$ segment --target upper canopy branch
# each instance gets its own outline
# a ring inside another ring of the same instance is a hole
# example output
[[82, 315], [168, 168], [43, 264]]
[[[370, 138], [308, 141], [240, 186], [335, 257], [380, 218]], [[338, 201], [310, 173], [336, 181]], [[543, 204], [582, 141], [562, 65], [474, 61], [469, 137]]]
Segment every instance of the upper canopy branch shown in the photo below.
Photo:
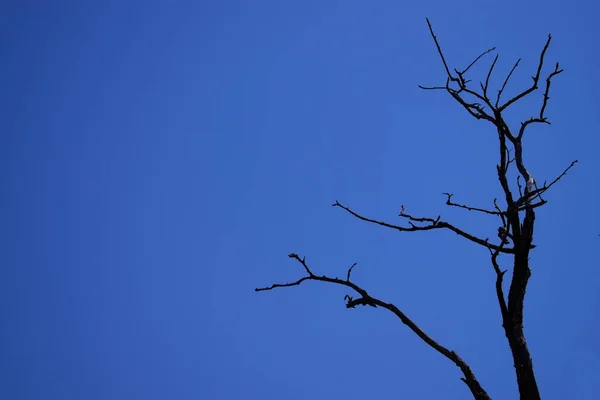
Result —
[[[463, 70], [454, 69], [456, 75], [452, 74], [433, 29], [429, 19], [426, 19], [429, 27], [430, 32], [433, 38], [446, 71], [447, 77], [446, 85], [429, 87], [419, 85], [420, 88], [428, 90], [435, 90], [440, 89], [445, 90], [474, 117], [478, 119], [484, 119], [493, 122], [493, 117], [484, 110], [485, 106], [477, 102], [468, 102], [459, 95], [463, 92], [469, 94], [489, 107], [493, 110], [493, 106], [487, 97], [476, 92], [467, 87], [468, 81], [465, 77], [466, 72], [474, 65], [485, 55], [496, 49], [493, 47], [482, 53]], [[451, 82], [458, 84], [458, 89], [454, 89], [450, 85]]]
[[533, 117], [529, 119], [522, 123], [519, 132], [518, 137], [519, 139], [523, 137], [526, 128], [529, 124], [536, 123], [540, 123], [551, 124], [544, 115], [548, 100], [549, 100], [549, 92], [551, 84], [551, 79], [555, 76], [563, 72], [563, 69], [559, 69], [559, 63], [556, 63], [555, 70], [549, 74], [546, 80], [546, 88], [544, 94], [542, 105], [540, 109], [539, 117]]
[[476, 400], [492, 400], [481, 386], [472, 371], [469, 365], [455, 352], [441, 345], [433, 339], [426, 333], [394, 304], [385, 302], [369, 295], [366, 290], [351, 282], [349, 278], [351, 269], [357, 264], [352, 265], [348, 272], [346, 280], [324, 276], [319, 276], [313, 273], [306, 263], [305, 258], [301, 258], [296, 254], [292, 253], [287, 256], [296, 260], [302, 265], [307, 273], [307, 275], [294, 282], [289, 283], [275, 284], [268, 287], [256, 288], [255, 291], [265, 291], [280, 287], [285, 287], [296, 286], [307, 280], [326, 282], [343, 286], [353, 290], [361, 297], [354, 299], [348, 295], [345, 296], [346, 304], [346, 308], [354, 308], [358, 305], [368, 305], [374, 307], [378, 306], [387, 310], [393, 313], [421, 339], [431, 347], [450, 360], [459, 367], [464, 376], [461, 380], [466, 383], [470, 390]]
[[[517, 60], [504, 80], [498, 92], [494, 105], [490, 99], [489, 92], [489, 82], [498, 59], [496, 55], [487, 73], [485, 83], [480, 83], [481, 92], [476, 92], [467, 87], [468, 81], [464, 75], [480, 60], [486, 55], [492, 52], [494, 48], [485, 51], [478, 56], [462, 72], [456, 69], [452, 72], [429, 20], [427, 19], [428, 27], [445, 70], [447, 77], [445, 86], [420, 87], [424, 89], [444, 89], [475, 118], [487, 120], [494, 124], [498, 133], [500, 152], [500, 163], [498, 167], [498, 176], [507, 204], [507, 211], [512, 213], [507, 216], [516, 237], [520, 236], [521, 231], [518, 213], [514, 214], [515, 210], [525, 209], [532, 213], [534, 208], [545, 204], [544, 199], [536, 204], [531, 204], [532, 199], [542, 194], [548, 187], [535, 191], [531, 191], [531, 182], [536, 182], [527, 169], [523, 158], [522, 141], [526, 127], [534, 123], [549, 123], [544, 114], [547, 106], [552, 78], [563, 72], [557, 63], [554, 70], [547, 76], [543, 100], [538, 115], [522, 122], [518, 132], [513, 133], [504, 119], [503, 112], [509, 107], [538, 89], [546, 54], [551, 41], [551, 35], [549, 35], [540, 55], [536, 71], [531, 86], [516, 95], [500, 105], [501, 97], [521, 60]], [[507, 177], [508, 169], [513, 161], [516, 167], [528, 186], [527, 194], [515, 202]], [[450, 194], [447, 201], [448, 205], [490, 214], [495, 211], [481, 209], [451, 202]], [[512, 160], [508, 156], [507, 139], [513, 145], [515, 153]], [[464, 99], [463, 94], [468, 94], [475, 98], [475, 102]], [[450, 87], [451, 82], [457, 85], [458, 89]], [[533, 217], [528, 219], [533, 222]], [[480, 244], [479, 240], [473, 240]]]
[[[536, 73], [532, 78], [533, 81], [531, 86], [527, 89], [516, 95], [501, 106], [497, 110], [501, 112], [508, 108], [508, 107], [529, 94], [538, 89], [538, 84], [543, 66], [546, 52], [548, 50], [551, 40], [552, 36], [548, 35], [547, 41], [541, 53]], [[516, 68], [516, 64], [512, 69]], [[559, 73], [563, 71], [561, 70]], [[557, 68], [558, 70], [558, 63]]]
[[[471, 241], [487, 248], [490, 247], [495, 250], [499, 249], [500, 252], [510, 254], [514, 253], [514, 249], [510, 248], [503, 248], [487, 243], [486, 239], [482, 239], [466, 232], [445, 221], [440, 221], [441, 217], [434, 218], [422, 217], [414, 217], [403, 212], [399, 215], [409, 220], [410, 227], [404, 227], [368, 218], [361, 215], [348, 208], [337, 201], [332, 206], [341, 208], [361, 220], [383, 226], [400, 231], [408, 232], [417, 231], [424, 231], [436, 229], [448, 229], [465, 238]], [[424, 223], [424, 225], [416, 225], [413, 223]]]
[[[501, 97], [509, 81], [522, 59], [517, 60], [498, 91], [495, 103], [492, 102], [488, 94], [490, 78], [499, 56], [496, 55], [489, 69], [484, 83], [480, 83], [481, 93], [475, 91], [466, 86], [470, 81], [464, 77], [470, 68], [486, 55], [496, 49], [493, 47], [483, 52], [463, 70], [454, 69], [454, 75], [448, 64], [439, 42], [428, 19], [426, 19], [430, 32], [447, 75], [446, 86], [425, 86], [419, 85], [420, 88], [428, 90], [445, 90], [475, 118], [488, 120], [500, 128], [506, 125], [501, 117], [501, 113], [513, 104], [538, 89], [539, 82], [544, 62], [545, 56], [551, 41], [550, 34], [541, 54], [536, 73], [532, 78], [533, 82], [531, 86], [514, 96], [503, 104], [499, 105]], [[510, 131], [506, 131], [507, 137], [513, 142], [518, 138], [522, 137], [526, 126], [534, 122], [548, 123], [544, 116], [544, 112], [547, 105], [549, 90], [552, 78], [562, 72], [557, 62], [555, 69], [546, 79], [546, 89], [539, 117], [534, 117], [522, 123], [521, 129], [517, 137], [513, 136]], [[471, 102], [462, 97], [460, 93], [465, 93], [474, 97], [477, 101]], [[455, 83], [459, 89], [451, 88], [450, 83]], [[490, 112], [485, 111], [485, 106], [489, 107]]]
[[[518, 66], [521, 60], [520, 57], [516, 62], [511, 70], [507, 76], [502, 86], [498, 92], [496, 101], [495, 105], [496, 109], [498, 109], [498, 105], [500, 101], [501, 96], [511, 77], [513, 73]], [[491, 67], [488, 76], [488, 78], [491, 73], [493, 66]]]

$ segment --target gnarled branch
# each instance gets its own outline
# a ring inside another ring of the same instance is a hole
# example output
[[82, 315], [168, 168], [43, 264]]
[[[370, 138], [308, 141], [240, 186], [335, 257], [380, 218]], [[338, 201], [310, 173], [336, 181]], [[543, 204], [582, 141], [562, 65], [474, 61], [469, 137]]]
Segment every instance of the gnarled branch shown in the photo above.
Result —
[[[292, 253], [287, 256], [296, 260], [303, 266], [308, 275], [292, 283], [274, 284], [270, 286], [261, 288], [256, 288], [255, 291], [266, 291], [281, 287], [297, 286], [303, 282], [310, 280], [330, 283], [340, 285], [354, 290], [360, 297], [354, 299], [349, 295], [345, 295], [346, 304], [346, 308], [354, 308], [358, 305], [377, 307], [383, 308], [391, 312], [398, 317], [401, 321], [422, 340], [431, 347], [457, 365], [463, 374], [462, 380], [468, 387], [476, 400], [491, 400], [476, 378], [468, 364], [454, 351], [450, 350], [437, 342], [426, 333], [411, 319], [394, 304], [385, 302], [368, 294], [368, 292], [348, 279], [346, 280], [324, 276], [319, 276], [313, 273], [308, 266], [304, 257], [300, 258], [297, 254]], [[350, 274], [348, 271], [348, 278]]]

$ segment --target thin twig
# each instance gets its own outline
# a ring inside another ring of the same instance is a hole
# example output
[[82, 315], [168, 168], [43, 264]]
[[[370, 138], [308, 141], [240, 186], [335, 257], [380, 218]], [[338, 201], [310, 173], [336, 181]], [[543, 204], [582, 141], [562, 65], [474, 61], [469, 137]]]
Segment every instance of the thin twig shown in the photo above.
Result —
[[519, 64], [521, 60], [520, 57], [516, 62], [508, 75], [505, 80], [501, 88], [498, 92], [497, 99], [495, 105], [497, 109], [501, 96], [501, 95], [505, 88], [511, 76]]
[[481, 85], [483, 93], [483, 96], [488, 99], [487, 92], [489, 85], [489, 81], [494, 68], [499, 57], [499, 55], [496, 55], [491, 65], [485, 80], [485, 87], [482, 83]]
[[461, 74], [465, 74], [475, 63], [485, 55], [495, 50], [495, 47], [493, 47], [489, 49], [480, 54], [474, 61], [469, 64], [467, 68], [460, 72]]
[[358, 264], [356, 263], [355, 263], [348, 269], [347, 274], [347, 281], [350, 281], [352, 269]]
[[471, 211], [475, 211], [491, 215], [499, 215], [503, 213], [501, 212], [495, 211], [474, 207], [469, 206], [452, 202], [451, 199], [454, 194], [448, 193], [443, 193], [443, 195], [447, 195], [447, 199], [446, 203], [447, 205], [465, 209]]

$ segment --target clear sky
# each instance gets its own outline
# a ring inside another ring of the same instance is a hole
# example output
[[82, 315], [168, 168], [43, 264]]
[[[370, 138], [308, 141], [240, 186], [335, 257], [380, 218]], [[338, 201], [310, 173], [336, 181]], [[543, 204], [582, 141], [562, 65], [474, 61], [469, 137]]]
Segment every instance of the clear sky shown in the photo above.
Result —
[[[370, 308], [344, 309], [345, 289], [312, 282], [284, 290], [256, 293], [253, 288], [302, 277], [301, 266], [286, 257], [291, 251], [305, 256], [315, 273], [342, 276], [355, 261], [354, 280], [375, 296], [399, 306], [436, 340], [461, 354], [494, 399], [517, 398], [514, 373], [494, 294], [494, 275], [487, 250], [442, 231], [402, 234], [360, 222], [330, 204], [337, 199], [366, 215], [397, 223], [401, 203], [412, 214], [438, 216], [484, 237], [495, 237], [498, 220], [445, 206], [443, 192], [455, 192], [455, 200], [486, 208], [501, 191], [495, 179], [496, 136], [490, 125], [473, 119], [445, 93], [419, 91], [417, 84], [444, 84], [444, 72], [424, 20], [429, 17], [452, 66], [464, 67], [480, 52], [495, 45], [500, 53], [496, 86], [519, 57], [524, 57], [506, 92], [515, 93], [529, 84], [548, 33], [553, 33], [546, 72], [559, 60], [566, 71], [555, 80], [547, 113], [553, 125], [532, 128], [525, 142], [527, 166], [539, 182], [555, 178], [574, 158], [581, 161], [546, 197], [550, 204], [539, 210], [524, 324], [544, 399], [592, 399], [600, 390], [600, 305], [599, 150], [598, 2], [593, 0], [480, 2], [316, 0], [290, 1], [96, 1], [4, 1], [0, 7], [0, 217], [0, 398], [9, 400], [180, 399], [464, 399], [470, 396], [457, 367], [418, 339], [388, 311]], [[513, 123], [538, 111], [540, 93], [508, 117]], [[485, 70], [480, 67], [471, 78], [476, 85]]]

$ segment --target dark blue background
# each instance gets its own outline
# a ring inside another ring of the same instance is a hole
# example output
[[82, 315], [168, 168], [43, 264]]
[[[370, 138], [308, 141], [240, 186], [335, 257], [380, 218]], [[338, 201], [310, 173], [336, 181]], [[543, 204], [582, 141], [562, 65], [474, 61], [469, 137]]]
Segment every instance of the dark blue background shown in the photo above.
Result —
[[[442, 192], [454, 191], [456, 200], [487, 208], [501, 192], [495, 178], [496, 134], [490, 125], [473, 119], [445, 93], [420, 91], [416, 84], [443, 84], [444, 72], [424, 20], [429, 16], [452, 65], [462, 67], [483, 50], [495, 44], [501, 55], [493, 84], [499, 85], [517, 57], [524, 57], [506, 92], [515, 93], [529, 85], [548, 32], [555, 36], [547, 56], [549, 70], [558, 59], [566, 71], [555, 80], [547, 113], [553, 124], [531, 128], [526, 141], [526, 161], [537, 181], [551, 180], [576, 157], [581, 163], [546, 196], [550, 204], [539, 210], [525, 325], [544, 399], [592, 399], [600, 390], [598, 233], [599, 151], [598, 6], [594, 1], [423, 2], [381, 1], [79, 1], [5, 1], [0, 10], [0, 148], [1, 154], [0, 399], [260, 399], [469, 398], [459, 370], [382, 309], [344, 309], [344, 289], [316, 283], [265, 293], [254, 293], [254, 287], [297, 279], [304, 273], [286, 254], [301, 253], [316, 273], [342, 276], [350, 264], [359, 262], [352, 276], [374, 295], [398, 305], [435, 339], [461, 354], [494, 399], [517, 397], [512, 361], [501, 326], [494, 291], [494, 275], [487, 250], [442, 231], [402, 234], [363, 223], [329, 206], [336, 199], [369, 216], [396, 222], [401, 203], [411, 214], [438, 216], [484, 237], [495, 237], [497, 219], [445, 207]], [[542, 94], [536, 94], [508, 115], [513, 124], [536, 113]], [[482, 78], [491, 58], [473, 71], [474, 84]]]

